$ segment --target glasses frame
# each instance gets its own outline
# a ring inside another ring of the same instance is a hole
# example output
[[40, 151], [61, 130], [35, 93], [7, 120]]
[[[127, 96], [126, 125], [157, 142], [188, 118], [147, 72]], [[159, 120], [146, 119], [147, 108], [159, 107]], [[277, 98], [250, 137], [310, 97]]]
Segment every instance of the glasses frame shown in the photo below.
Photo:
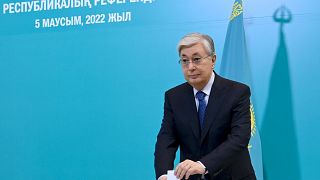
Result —
[[189, 66], [191, 61], [192, 61], [192, 64], [198, 65], [202, 64], [200, 63], [204, 61], [203, 60], [214, 55], [211, 54], [210, 55], [197, 59], [199, 60], [191, 59], [193, 60], [182, 61], [184, 60], [180, 58], [178, 62], [180, 64], [185, 67], [188, 67]]

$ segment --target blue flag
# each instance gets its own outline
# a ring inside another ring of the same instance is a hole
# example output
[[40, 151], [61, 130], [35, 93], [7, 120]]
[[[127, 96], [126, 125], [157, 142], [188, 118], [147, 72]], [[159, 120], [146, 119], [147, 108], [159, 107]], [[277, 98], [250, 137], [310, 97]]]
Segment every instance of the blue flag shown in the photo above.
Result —
[[[243, 23], [243, 8], [241, 0], [235, 0], [228, 27], [222, 58], [221, 66], [220, 70], [221, 70], [220, 74], [225, 77], [233, 80], [247, 84], [252, 90], [251, 73], [250, 66], [248, 57], [246, 44], [245, 33]], [[251, 139], [249, 143], [249, 150], [253, 166], [258, 180], [263, 180], [263, 172], [262, 155], [260, 138], [256, 123], [253, 105], [253, 97], [254, 93], [252, 93], [251, 100], [251, 105], [250, 109], [251, 113]]]
[[292, 16], [290, 10], [283, 6], [276, 10], [273, 17], [275, 22], [280, 23], [279, 40], [279, 44], [276, 53], [270, 79], [269, 89], [264, 118], [261, 125], [261, 137], [263, 148], [264, 179], [269, 180], [285, 179], [292, 180], [301, 180], [301, 172], [298, 144], [297, 133], [293, 103], [293, 97], [291, 81], [290, 59], [289, 58], [284, 29], [284, 25], [291, 22]]

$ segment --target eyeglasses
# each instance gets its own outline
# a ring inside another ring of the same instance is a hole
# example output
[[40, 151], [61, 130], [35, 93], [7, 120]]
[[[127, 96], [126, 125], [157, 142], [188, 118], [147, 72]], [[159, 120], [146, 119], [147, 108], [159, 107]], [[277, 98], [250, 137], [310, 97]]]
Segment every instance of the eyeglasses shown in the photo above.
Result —
[[185, 67], [189, 66], [189, 65], [191, 62], [192, 61], [193, 64], [198, 65], [205, 59], [211, 56], [212, 55], [209, 55], [205, 57], [200, 58], [202, 57], [195, 57], [191, 59], [193, 60], [185, 59], [187, 58], [183, 58], [178, 61], [180, 65], [181, 64], [183, 66], [187, 66]]

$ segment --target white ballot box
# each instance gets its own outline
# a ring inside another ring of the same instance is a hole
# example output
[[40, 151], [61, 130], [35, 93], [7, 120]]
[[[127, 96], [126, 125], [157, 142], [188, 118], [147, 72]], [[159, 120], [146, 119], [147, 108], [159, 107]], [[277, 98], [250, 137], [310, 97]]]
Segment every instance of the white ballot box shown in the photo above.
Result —
[[167, 173], [167, 180], [178, 180], [174, 174], [174, 170], [168, 170]]

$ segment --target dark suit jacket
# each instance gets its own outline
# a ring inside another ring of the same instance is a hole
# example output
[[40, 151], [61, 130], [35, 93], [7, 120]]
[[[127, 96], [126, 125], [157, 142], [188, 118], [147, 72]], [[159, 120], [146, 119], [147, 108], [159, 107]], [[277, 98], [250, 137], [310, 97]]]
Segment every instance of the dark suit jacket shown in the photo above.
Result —
[[[180, 162], [189, 159], [195, 161], [201, 161], [206, 167], [209, 173], [205, 175], [207, 180], [244, 179], [255, 179], [254, 171], [252, 167], [250, 158], [247, 146], [251, 135], [250, 106], [250, 90], [248, 86], [240, 83], [222, 78], [216, 74], [206, 109], [204, 126], [202, 130], [200, 128], [193, 89], [187, 82], [169, 90], [165, 94], [164, 115], [160, 131], [157, 137], [157, 141], [155, 151], [155, 164], [156, 178], [167, 173], [167, 170], [173, 169], [175, 156], [178, 147], [180, 147]], [[194, 180], [200, 179], [200, 175], [194, 175], [189, 179]]]

